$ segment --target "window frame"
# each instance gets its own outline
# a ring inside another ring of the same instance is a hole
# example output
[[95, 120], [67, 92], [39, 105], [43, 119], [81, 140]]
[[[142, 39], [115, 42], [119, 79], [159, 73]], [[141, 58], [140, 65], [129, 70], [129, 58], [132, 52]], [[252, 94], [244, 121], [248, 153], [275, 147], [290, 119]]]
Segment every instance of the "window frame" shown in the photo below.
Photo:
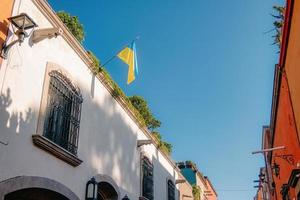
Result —
[[48, 73], [50, 77], [49, 82], [49, 87], [47, 97], [47, 101], [45, 118], [43, 128], [43, 136], [44, 136], [58, 145], [75, 155], [77, 155], [78, 144], [80, 123], [82, 101], [82, 97], [80, 92], [68, 78], [58, 70], [53, 70]]
[[[70, 80], [74, 80], [74, 78], [69, 74], [60, 66], [54, 63], [48, 62], [47, 63], [44, 77], [43, 90], [42, 88], [40, 107], [37, 126], [36, 133], [32, 135], [33, 143], [38, 147], [44, 150], [62, 160], [68, 163], [73, 166], [77, 166], [81, 164], [82, 160], [77, 157], [78, 150], [79, 136], [80, 134], [78, 129], [77, 144], [77, 149], [76, 154], [75, 154], [60, 146], [46, 137], [44, 135], [44, 126], [46, 118], [47, 104], [48, 100], [47, 100], [50, 87], [49, 88], [50, 82], [50, 77], [49, 73], [52, 71], [57, 71]], [[80, 92], [79, 88], [72, 84], [75, 89]], [[79, 121], [81, 117], [81, 112], [79, 115]], [[82, 103], [81, 102], [81, 106], [82, 108]]]
[[[176, 187], [174, 181], [172, 179], [168, 178], [166, 182], [167, 190], [167, 200], [172, 200], [176, 200]], [[169, 186], [170, 184], [168, 183], [171, 183], [173, 187], [173, 192], [174, 198], [172, 199], [172, 196], [170, 199], [170, 193], [168, 192], [170, 192], [169, 188], [170, 190]]]
[[[141, 157], [141, 197], [148, 200], [152, 200], [156, 199], [154, 197], [154, 166], [153, 164], [147, 156], [143, 155]], [[145, 194], [144, 187], [145, 189], [144, 181], [145, 181], [144, 177], [145, 179], [144, 170], [145, 163], [146, 161], [149, 167], [148, 169], [151, 168], [152, 170], [152, 192], [151, 190], [152, 194], [152, 198], [149, 199]]]

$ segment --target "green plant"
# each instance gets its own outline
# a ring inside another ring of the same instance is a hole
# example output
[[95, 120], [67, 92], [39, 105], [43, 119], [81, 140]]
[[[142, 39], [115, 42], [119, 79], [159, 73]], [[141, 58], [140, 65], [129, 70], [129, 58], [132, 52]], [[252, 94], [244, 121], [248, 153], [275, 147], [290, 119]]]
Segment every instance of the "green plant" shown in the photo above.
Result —
[[138, 121], [144, 126], [146, 126], [146, 124], [142, 116], [141, 115], [131, 103], [131, 101], [129, 99], [122, 90], [117, 84], [111, 77], [108, 72], [107, 72], [105, 68], [101, 67], [101, 72], [104, 77], [104, 81], [108, 83], [108, 84], [112, 86], [113, 90], [113, 96], [116, 97], [114, 98], [119, 97], [124, 99], [126, 104], [129, 108], [134, 114]]
[[102, 69], [100, 61], [94, 54], [93, 52], [89, 51], [87, 51], [88, 55], [89, 55], [93, 62], [93, 72], [96, 74], [102, 71]]
[[273, 37], [274, 39], [274, 43], [272, 44], [277, 44], [280, 49], [281, 44], [282, 28], [284, 23], [284, 19], [285, 7], [281, 6], [273, 6], [273, 8], [276, 13], [276, 15], [272, 15], [276, 20], [273, 22], [274, 28], [276, 32], [276, 33]]
[[164, 152], [165, 153], [169, 155], [172, 153], [172, 149], [173, 147], [170, 143], [163, 141], [160, 133], [156, 131], [152, 132], [152, 134], [154, 137], [158, 144], [158, 148]]
[[84, 39], [85, 35], [83, 26], [80, 22], [77, 16], [71, 16], [70, 13], [68, 13], [64, 11], [60, 11], [58, 12], [57, 13], [58, 17], [62, 20], [63, 23], [67, 26], [70, 31], [75, 37], [78, 41], [82, 43]]
[[169, 143], [164, 141], [161, 141], [160, 145], [160, 149], [165, 153], [169, 155], [172, 153], [172, 148], [173, 148], [172, 144]]
[[137, 109], [144, 119], [145, 122], [148, 129], [152, 132], [157, 128], [161, 126], [161, 122], [154, 117], [149, 108], [147, 103], [143, 97], [134, 95], [134, 96], [129, 97], [129, 99], [132, 105]]
[[192, 187], [192, 191], [194, 199], [195, 200], [200, 200], [201, 191], [199, 186], [198, 186], [194, 184]]

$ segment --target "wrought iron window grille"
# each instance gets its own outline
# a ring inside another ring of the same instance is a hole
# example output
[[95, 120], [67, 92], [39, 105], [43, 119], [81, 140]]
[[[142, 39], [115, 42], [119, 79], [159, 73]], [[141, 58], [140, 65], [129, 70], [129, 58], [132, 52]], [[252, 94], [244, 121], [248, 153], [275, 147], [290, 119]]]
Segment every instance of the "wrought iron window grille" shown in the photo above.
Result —
[[168, 185], [168, 200], [175, 200], [175, 187], [174, 183], [170, 180], [169, 179], [167, 183]]
[[83, 100], [79, 88], [76, 88], [68, 78], [58, 71], [51, 71], [49, 74], [50, 77], [46, 111], [44, 127], [43, 135], [47, 138], [68, 151], [75, 155], [77, 154], [79, 132], [81, 112], [81, 107]]
[[153, 190], [153, 184], [154, 186], [153, 179], [153, 165], [147, 157], [143, 157], [142, 162], [142, 166], [143, 172], [142, 170], [143, 175], [142, 184], [143, 184], [142, 191], [142, 196], [148, 199], [148, 200], [152, 200], [154, 199]]

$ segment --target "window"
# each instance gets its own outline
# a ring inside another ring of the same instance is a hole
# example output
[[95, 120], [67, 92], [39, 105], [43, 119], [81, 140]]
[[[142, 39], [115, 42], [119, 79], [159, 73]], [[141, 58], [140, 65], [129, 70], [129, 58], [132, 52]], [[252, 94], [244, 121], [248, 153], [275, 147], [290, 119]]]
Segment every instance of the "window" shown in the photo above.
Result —
[[289, 185], [287, 184], [283, 184], [281, 188], [281, 192], [280, 192], [282, 196], [282, 200], [290, 200], [289, 191]]
[[49, 82], [49, 88], [47, 96], [47, 103], [45, 113], [45, 118], [43, 131], [43, 135], [51, 141], [75, 155], [77, 154], [77, 150], [79, 131], [82, 97], [79, 91], [71, 82], [71, 81], [58, 71], [51, 71], [49, 74], [50, 77]]
[[149, 160], [148, 158], [144, 157], [143, 156], [142, 163], [142, 196], [150, 200], [152, 200], [154, 199], [153, 190], [153, 165]]
[[175, 200], [175, 186], [173, 182], [174, 181], [169, 180], [167, 181], [168, 193], [168, 200]]

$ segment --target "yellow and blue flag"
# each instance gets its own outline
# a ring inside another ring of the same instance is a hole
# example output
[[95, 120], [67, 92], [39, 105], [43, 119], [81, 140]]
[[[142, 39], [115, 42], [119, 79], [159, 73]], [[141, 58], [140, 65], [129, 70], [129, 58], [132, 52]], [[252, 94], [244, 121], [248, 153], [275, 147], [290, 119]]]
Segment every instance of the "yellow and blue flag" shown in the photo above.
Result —
[[132, 42], [131, 44], [127, 46], [122, 50], [119, 52], [117, 56], [125, 63], [128, 65], [128, 71], [127, 84], [129, 84], [133, 81], [135, 80], [135, 73], [138, 74], [138, 70], [137, 57], [136, 53], [135, 42]]

